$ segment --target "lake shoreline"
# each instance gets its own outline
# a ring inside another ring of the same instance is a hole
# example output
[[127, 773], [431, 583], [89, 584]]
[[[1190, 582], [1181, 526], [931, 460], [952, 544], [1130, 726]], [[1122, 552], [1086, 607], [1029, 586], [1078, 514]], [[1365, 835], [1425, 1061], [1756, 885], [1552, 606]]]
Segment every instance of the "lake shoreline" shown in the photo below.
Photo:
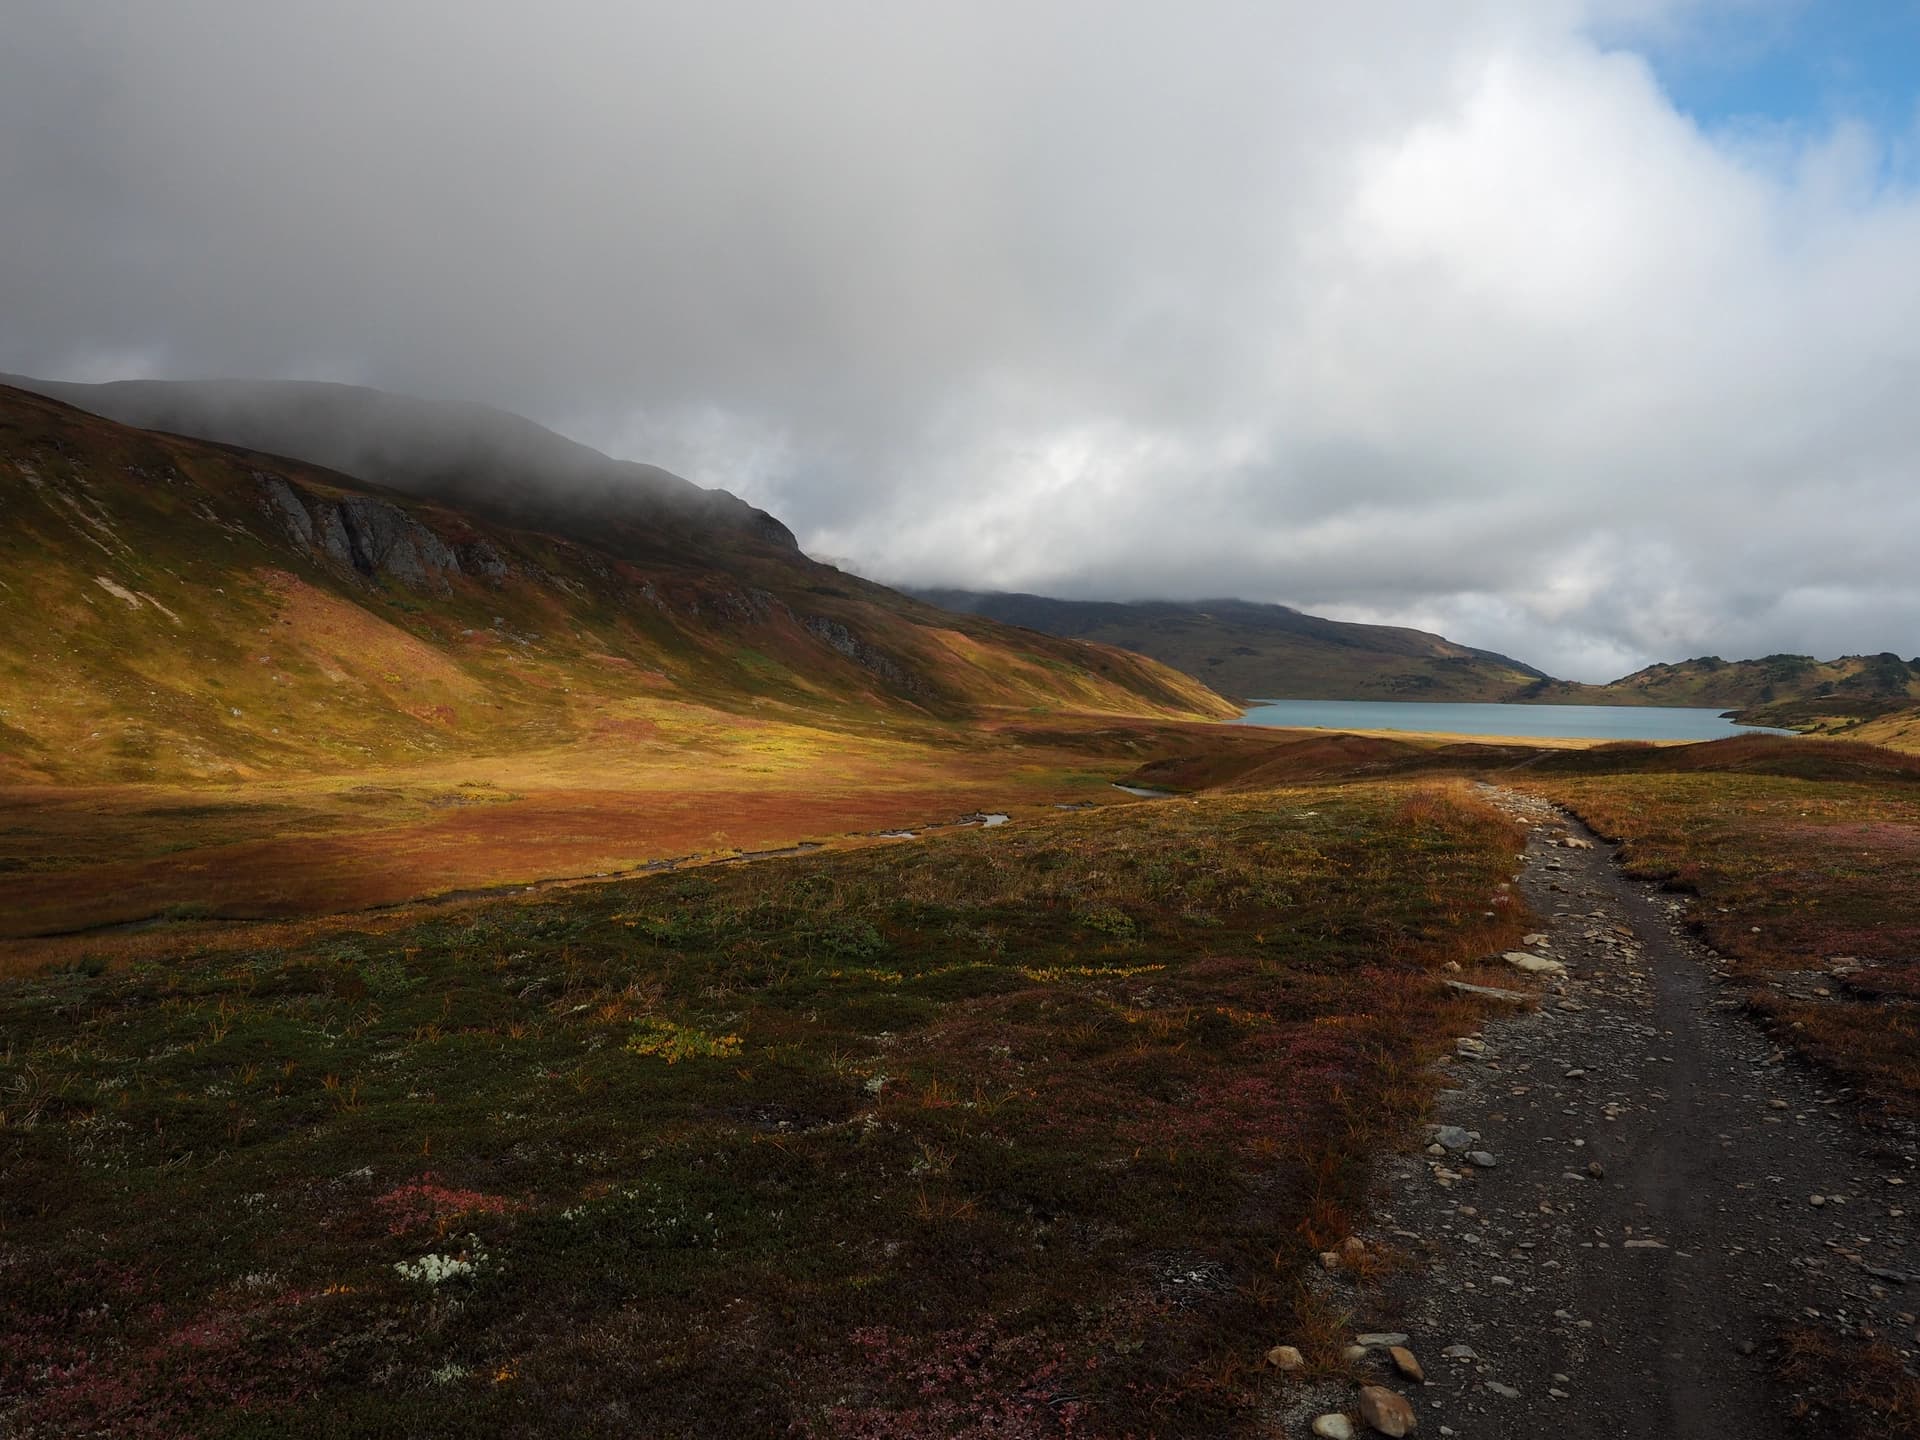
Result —
[[1785, 734], [1793, 733], [1737, 723], [1724, 709], [1697, 707], [1623, 706], [1579, 706], [1484, 702], [1273, 700], [1250, 700], [1237, 723], [1257, 727], [1403, 736], [1413, 734], [1485, 741], [1617, 743], [1621, 742], [1680, 743], [1718, 739], [1746, 733]]

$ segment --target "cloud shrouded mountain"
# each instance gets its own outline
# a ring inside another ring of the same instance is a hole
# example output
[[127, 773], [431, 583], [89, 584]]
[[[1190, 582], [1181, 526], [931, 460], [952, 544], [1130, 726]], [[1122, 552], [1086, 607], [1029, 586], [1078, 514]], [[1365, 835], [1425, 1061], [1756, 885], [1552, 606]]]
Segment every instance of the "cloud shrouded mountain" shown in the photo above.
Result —
[[1245, 595], [1348, 618], [1411, 624], [1591, 680], [1680, 654], [1916, 650], [1920, 421], [1907, 381], [1920, 361], [1920, 203], [1911, 181], [1915, 137], [1836, 122], [1732, 123], [1704, 132], [1663, 93], [1648, 53], [1684, 51], [1699, 15], [1735, 0], [1469, 0], [1462, 4], [855, 3], [505, 7], [348, 3], [305, 12], [208, 0], [163, 7], [23, 0], [0, 56], [0, 369], [81, 380], [250, 374], [338, 380], [487, 403], [741, 496], [792, 524], [803, 546], [881, 579], [1093, 597]]

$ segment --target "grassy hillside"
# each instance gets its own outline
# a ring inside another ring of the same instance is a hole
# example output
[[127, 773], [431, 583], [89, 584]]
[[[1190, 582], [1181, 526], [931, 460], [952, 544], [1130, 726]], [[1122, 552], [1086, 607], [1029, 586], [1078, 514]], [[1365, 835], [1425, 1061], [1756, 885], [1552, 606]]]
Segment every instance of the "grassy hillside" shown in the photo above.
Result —
[[784, 535], [757, 524], [661, 526], [618, 508], [591, 534], [518, 526], [282, 459], [124, 427], [41, 397], [0, 388], [0, 936], [34, 936], [130, 922], [304, 916], [474, 890], [725, 859], [799, 843], [862, 844], [889, 830], [953, 824], [969, 812], [1097, 801], [1170, 730], [1235, 711], [1192, 679], [1135, 655], [950, 614], [805, 559]]
[[914, 592], [947, 609], [986, 616], [1045, 633], [1101, 642], [1152, 657], [1235, 697], [1250, 698], [1496, 701], [1548, 678], [1540, 671], [1502, 655], [1458, 645], [1439, 636], [1412, 629], [1331, 621], [1282, 606], [1231, 600], [1120, 603], [1066, 601], [1031, 595], [944, 590]]
[[1229, 708], [1194, 682], [1139, 657], [953, 616], [805, 559], [776, 536], [746, 530], [668, 537], [641, 518], [614, 514], [593, 542], [504, 523], [386, 492], [310, 466], [120, 426], [41, 397], [0, 389], [0, 774], [22, 779], [145, 781], [257, 776], [481, 753], [518, 753], [610, 735], [642, 744], [709, 715], [802, 722], [953, 719], [990, 707], [1137, 715], [1220, 716]]

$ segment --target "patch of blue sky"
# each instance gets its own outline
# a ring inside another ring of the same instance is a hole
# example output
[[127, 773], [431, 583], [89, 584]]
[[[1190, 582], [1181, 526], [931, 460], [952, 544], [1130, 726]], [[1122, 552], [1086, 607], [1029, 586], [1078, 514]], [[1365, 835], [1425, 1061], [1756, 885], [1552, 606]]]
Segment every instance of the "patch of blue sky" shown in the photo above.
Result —
[[1638, 27], [1603, 30], [1597, 37], [1605, 44], [1633, 50], [1645, 57], [1670, 100], [1709, 134], [1746, 149], [1782, 141], [1794, 149], [1846, 127], [1866, 130], [1878, 147], [1881, 184], [1920, 184], [1920, 0], [1706, 0], [1658, 29]]

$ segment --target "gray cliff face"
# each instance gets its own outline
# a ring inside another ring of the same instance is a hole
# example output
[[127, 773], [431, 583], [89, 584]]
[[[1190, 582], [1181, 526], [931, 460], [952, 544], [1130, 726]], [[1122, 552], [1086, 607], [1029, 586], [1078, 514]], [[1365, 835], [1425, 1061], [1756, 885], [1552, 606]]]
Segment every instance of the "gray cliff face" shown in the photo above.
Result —
[[803, 628], [834, 650], [868, 671], [910, 693], [925, 693], [926, 687], [921, 680], [906, 670], [892, 657], [858, 636], [840, 622], [824, 616], [806, 616], [800, 620]]
[[398, 505], [371, 497], [356, 496], [335, 500], [313, 495], [279, 476], [255, 471], [262, 493], [262, 505], [300, 549], [365, 577], [390, 579], [414, 591], [450, 592], [450, 576], [471, 575], [497, 585], [512, 575], [512, 569], [491, 543], [481, 538], [453, 545]]

